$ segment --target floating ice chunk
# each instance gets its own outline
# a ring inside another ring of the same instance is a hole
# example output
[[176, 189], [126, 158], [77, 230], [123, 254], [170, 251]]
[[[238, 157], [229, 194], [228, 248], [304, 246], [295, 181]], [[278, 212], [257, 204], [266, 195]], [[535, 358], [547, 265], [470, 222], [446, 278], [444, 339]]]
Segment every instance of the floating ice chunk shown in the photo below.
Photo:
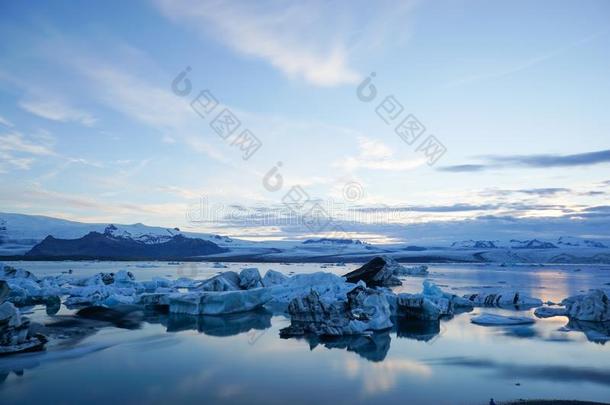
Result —
[[135, 302], [137, 304], [152, 307], [165, 307], [165, 306], [169, 307], [170, 301], [170, 292], [163, 292], [160, 291], [152, 293], [144, 293], [138, 296]]
[[135, 299], [134, 300], [134, 296], [122, 295], [116, 294], [112, 294], [102, 301], [102, 304], [105, 306], [111, 307], [123, 304], [133, 304]]
[[427, 297], [421, 294], [409, 294], [403, 293], [397, 295], [397, 315], [422, 320], [437, 320], [444, 316], [449, 316], [453, 315], [453, 306], [450, 300], [443, 297]]
[[610, 321], [610, 303], [607, 295], [603, 290], [595, 289], [586, 294], [573, 296], [563, 300], [562, 303], [566, 308], [567, 316], [573, 319], [584, 321], [601, 322]]
[[213, 277], [205, 281], [197, 288], [204, 291], [231, 291], [240, 290], [240, 279], [239, 275], [235, 272], [231, 271], [227, 271]]
[[26, 270], [13, 268], [13, 267], [1, 264], [0, 269], [0, 279], [6, 279], [4, 280], [13, 279], [29, 279], [34, 281], [38, 281], [37, 277], [32, 273]]
[[291, 318], [291, 325], [280, 332], [282, 336], [298, 336], [310, 333], [322, 336], [352, 335], [387, 329], [392, 327], [390, 307], [383, 293], [358, 285], [340, 299], [332, 299], [320, 295], [317, 291], [313, 290], [303, 297], [297, 297], [290, 302], [288, 310]]
[[497, 293], [479, 293], [467, 295], [464, 295], [464, 298], [472, 302], [475, 306], [486, 307], [521, 307], [530, 308], [537, 307], [542, 305], [542, 301], [539, 299], [523, 295], [518, 292], [501, 292]]
[[408, 266], [410, 267], [399, 265], [401, 264], [390, 258], [385, 259], [388, 260], [392, 260], [394, 268], [394, 275], [399, 276], [423, 276], [428, 275], [428, 266], [423, 265], [417, 266]]
[[313, 290], [326, 299], [333, 300], [344, 298], [349, 291], [354, 288], [355, 284], [346, 283], [344, 278], [338, 276], [331, 273], [318, 272], [309, 274], [297, 274], [287, 279], [284, 283], [264, 289], [270, 298], [269, 303], [277, 308], [282, 307], [284, 310], [292, 300], [298, 297], [304, 296]]
[[183, 277], [176, 279], [172, 284], [172, 287], [177, 288], [193, 288], [200, 284], [200, 282], [189, 278]]
[[[152, 292], [156, 291], [161, 288], [169, 289], [173, 287], [174, 283], [170, 280], [165, 278], [159, 277], [153, 277], [153, 279], [149, 281], [144, 281], [140, 283], [143, 288], [148, 292]], [[192, 280], [189, 280], [189, 283], [192, 283]]]
[[130, 286], [134, 284], [135, 280], [135, 276], [130, 272], [123, 270], [119, 270], [114, 276], [113, 280], [113, 284], [118, 285]]
[[239, 286], [244, 289], [250, 289], [263, 287], [263, 286], [260, 274], [257, 268], [245, 268], [240, 272], [239, 277], [240, 281]]
[[537, 308], [534, 312], [535, 316], [539, 318], [548, 318], [558, 316], [567, 316], [567, 312], [565, 308], [561, 307], [552, 307], [544, 306], [546, 307], [541, 307]]
[[378, 286], [396, 286], [402, 284], [395, 274], [397, 272], [401, 270], [402, 266], [394, 260], [388, 257], [376, 257], [361, 267], [344, 275], [347, 281], [351, 283], [356, 283], [359, 281], [364, 281], [369, 287]]
[[494, 314], [487, 314], [485, 313], [471, 318], [471, 322], [478, 325], [489, 326], [497, 326], [524, 325], [536, 323], [534, 319], [529, 317], [513, 316], [505, 316]]
[[473, 308], [474, 304], [469, 300], [458, 296], [454, 294], [448, 293], [441, 290], [436, 284], [429, 280], [424, 280], [423, 285], [423, 289], [422, 294], [428, 298], [434, 300], [434, 298], [444, 298], [450, 301], [455, 308], [465, 308], [469, 309]]
[[285, 283], [289, 278], [289, 277], [277, 271], [273, 270], [268, 270], [265, 275], [262, 279], [262, 283], [264, 287], [268, 287], [276, 285]]
[[200, 291], [183, 294], [172, 294], [169, 298], [170, 303], [169, 307], [170, 313], [179, 313], [195, 315], [211, 315], [228, 314], [249, 311], [263, 306], [270, 299], [264, 288], [235, 291]]
[[229, 267], [219, 262], [215, 262], [212, 266], [212, 268], [227, 268]]
[[5, 302], [0, 305], [0, 355], [17, 353], [27, 351], [38, 350], [42, 349], [46, 340], [41, 336], [31, 336], [29, 332], [29, 322], [26, 318], [22, 318], [20, 311], [10, 302]]

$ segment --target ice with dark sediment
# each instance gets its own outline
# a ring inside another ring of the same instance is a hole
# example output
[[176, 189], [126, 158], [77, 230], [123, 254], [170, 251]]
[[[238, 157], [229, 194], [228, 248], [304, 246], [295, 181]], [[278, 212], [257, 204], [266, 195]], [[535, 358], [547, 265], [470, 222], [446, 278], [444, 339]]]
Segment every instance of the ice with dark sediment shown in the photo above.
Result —
[[600, 289], [594, 289], [585, 294], [568, 297], [562, 301], [562, 305], [564, 305], [566, 309], [566, 313], [569, 318], [582, 321], [597, 322], [605, 322], [610, 321], [610, 304], [608, 296], [606, 292]]
[[290, 303], [288, 309], [291, 320], [291, 325], [280, 332], [284, 336], [299, 336], [309, 334], [324, 336], [356, 335], [388, 329], [392, 327], [390, 307], [384, 293], [368, 288], [361, 282], [341, 297], [322, 295], [313, 290], [307, 295], [293, 299]]
[[522, 294], [517, 291], [500, 291], [502, 292], [468, 294], [463, 296], [463, 298], [472, 302], [474, 306], [481, 307], [492, 307], [515, 308], [531, 308], [538, 307], [543, 305], [542, 300]]

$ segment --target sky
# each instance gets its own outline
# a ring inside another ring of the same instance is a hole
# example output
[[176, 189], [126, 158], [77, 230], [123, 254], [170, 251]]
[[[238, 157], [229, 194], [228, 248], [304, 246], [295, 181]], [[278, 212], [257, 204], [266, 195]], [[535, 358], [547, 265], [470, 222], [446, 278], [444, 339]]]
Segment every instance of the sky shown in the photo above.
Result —
[[0, 1], [0, 211], [42, 215], [87, 222], [142, 223], [256, 239], [291, 239], [330, 234], [330, 228], [305, 226], [299, 219], [315, 211], [350, 236], [376, 242], [436, 241], [445, 238], [509, 238], [525, 234], [543, 237], [570, 235], [608, 239], [610, 176], [610, 2], [604, 1], [519, 1], [503, 2], [446, 0], [434, 1], [233, 1], [151, 0], [84, 2], [58, 0], [45, 2]]

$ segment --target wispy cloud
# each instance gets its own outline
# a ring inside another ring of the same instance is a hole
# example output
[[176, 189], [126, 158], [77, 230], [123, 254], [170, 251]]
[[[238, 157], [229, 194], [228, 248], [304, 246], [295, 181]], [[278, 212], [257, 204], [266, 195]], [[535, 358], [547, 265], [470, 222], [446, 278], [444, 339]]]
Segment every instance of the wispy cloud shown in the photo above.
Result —
[[[320, 2], [299, 3], [295, 2], [284, 2], [274, 5], [270, 3], [222, 1], [203, 2], [188, 0], [158, 0], [156, 2], [163, 14], [177, 22], [185, 23], [206, 34], [211, 34], [239, 53], [263, 59], [290, 77], [301, 77], [316, 85], [333, 85], [357, 82], [359, 76], [348, 64], [346, 47], [328, 32], [328, 27], [322, 27], [315, 21], [321, 18]], [[318, 38], [320, 32], [326, 32], [327, 36], [323, 45], [307, 39]]]
[[610, 150], [602, 150], [598, 151], [567, 155], [549, 154], [523, 155], [495, 156], [482, 157], [488, 162], [483, 164], [467, 164], [441, 167], [437, 170], [448, 172], [476, 172], [491, 169], [529, 167], [536, 168], [587, 166], [605, 163], [610, 163]]
[[[363, 3], [355, 6], [361, 11], [370, 6], [366, 21], [357, 21], [357, 16], [351, 15], [353, 10], [335, 2], [313, 1], [304, 2], [296, 1], [271, 2], [227, 1], [222, 0], [202, 2], [194, 0], [155, 0], [156, 4], [163, 15], [178, 23], [184, 23], [206, 37], [219, 40], [238, 53], [264, 60], [289, 77], [301, 79], [318, 86], [332, 86], [357, 82], [361, 76], [350, 64], [350, 53], [356, 49], [380, 43], [389, 26], [399, 26], [405, 31], [404, 15], [410, 11], [413, 1], [402, 4], [379, 2], [373, 6]], [[375, 29], [367, 30], [365, 25]]]
[[0, 117], [0, 125], [11, 128], [14, 127], [13, 123], [8, 120], [5, 118], [1, 116]]
[[54, 151], [49, 147], [40, 143], [33, 143], [28, 140], [21, 134], [16, 132], [0, 135], [0, 150], [6, 152], [10, 151], [42, 156], [45, 155], [55, 155]]
[[590, 42], [608, 33], [605, 29], [604, 31], [592, 34], [551, 51], [545, 52], [525, 60], [519, 61], [515, 63], [511, 64], [504, 68], [493, 72], [476, 74], [461, 78], [449, 84], [449, 86], [457, 86], [477, 82], [496, 79], [511, 75], [538, 65]]
[[425, 164], [426, 158], [418, 158], [410, 160], [396, 159], [391, 148], [382, 142], [366, 137], [358, 137], [358, 143], [359, 155], [346, 157], [334, 163], [333, 166], [342, 168], [348, 171], [354, 171], [358, 169], [364, 169], [388, 171], [405, 171], [414, 169]]
[[82, 110], [77, 109], [60, 100], [54, 99], [29, 98], [19, 102], [19, 106], [26, 111], [43, 118], [55, 121], [64, 122], [78, 122], [86, 126], [92, 126], [97, 121], [94, 116]]

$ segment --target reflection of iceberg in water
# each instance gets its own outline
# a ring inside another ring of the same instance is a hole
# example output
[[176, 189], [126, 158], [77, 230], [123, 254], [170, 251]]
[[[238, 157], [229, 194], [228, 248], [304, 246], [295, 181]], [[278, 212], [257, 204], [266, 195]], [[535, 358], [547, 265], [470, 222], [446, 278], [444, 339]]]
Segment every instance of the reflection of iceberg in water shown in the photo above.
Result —
[[369, 335], [348, 335], [327, 337], [323, 337], [311, 334], [295, 338], [296, 339], [305, 339], [309, 345], [311, 350], [315, 349], [319, 344], [329, 349], [342, 349], [356, 353], [364, 359], [374, 362], [379, 362], [385, 359], [389, 350], [391, 342], [391, 338], [388, 331], [383, 333], [376, 333]]
[[408, 319], [403, 317], [399, 317], [393, 320], [397, 337], [402, 338], [414, 339], [414, 340], [427, 342], [440, 334], [440, 321], [438, 320], [431, 321]]
[[219, 336], [223, 337], [235, 335], [253, 330], [263, 330], [271, 327], [271, 313], [264, 310], [257, 310], [248, 312], [225, 315], [209, 316], [200, 316], [181, 314], [169, 314], [166, 319], [167, 332], [175, 332], [189, 330], [196, 330], [210, 336]]
[[565, 329], [572, 331], [578, 331], [584, 333], [588, 341], [604, 345], [606, 342], [610, 341], [610, 322], [595, 322], [581, 321], [572, 319], [566, 324]]

